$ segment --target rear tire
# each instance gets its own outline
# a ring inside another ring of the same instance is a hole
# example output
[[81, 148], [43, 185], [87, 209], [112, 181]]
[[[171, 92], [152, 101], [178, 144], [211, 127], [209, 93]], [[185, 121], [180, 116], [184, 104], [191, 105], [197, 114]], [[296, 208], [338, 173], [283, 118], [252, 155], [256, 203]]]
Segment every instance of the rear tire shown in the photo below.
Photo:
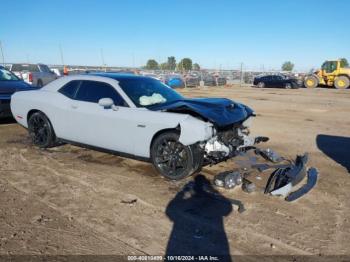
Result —
[[29, 134], [32, 140], [33, 144], [41, 148], [48, 148], [54, 146], [56, 142], [56, 137], [52, 126], [49, 120], [44, 113], [40, 112], [35, 112], [29, 117], [28, 124], [28, 128]]
[[313, 75], [305, 77], [304, 82], [304, 86], [307, 88], [313, 88], [317, 87], [319, 83], [317, 77]]
[[349, 87], [350, 83], [350, 81], [348, 77], [344, 76], [338, 76], [340, 77], [336, 77], [334, 82], [334, 86], [338, 89], [345, 89]]
[[37, 82], [37, 87], [42, 88], [43, 87], [43, 83], [42, 80], [39, 79]]
[[264, 88], [265, 87], [265, 83], [263, 82], [259, 82], [257, 85], [258, 88]]
[[161, 175], [168, 179], [175, 180], [179, 180], [193, 174], [193, 173], [201, 168], [202, 158], [203, 160], [202, 152], [198, 149], [196, 145], [188, 146], [183, 145], [179, 141], [179, 133], [175, 131], [170, 131], [161, 134], [155, 138], [151, 146], [151, 159], [154, 166]]

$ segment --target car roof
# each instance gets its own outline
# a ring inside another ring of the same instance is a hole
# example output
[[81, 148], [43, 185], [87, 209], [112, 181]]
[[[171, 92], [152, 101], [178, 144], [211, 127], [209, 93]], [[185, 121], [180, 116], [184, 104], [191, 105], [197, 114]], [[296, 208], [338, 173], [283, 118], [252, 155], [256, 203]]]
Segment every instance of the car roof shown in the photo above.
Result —
[[89, 73], [86, 75], [98, 76], [110, 78], [117, 80], [128, 79], [149, 79], [150, 77], [138, 75], [133, 74], [121, 73], [112, 73], [102, 72], [100, 73]]
[[89, 73], [85, 74], [77, 74], [65, 76], [57, 79], [44, 86], [41, 90], [46, 91], [58, 91], [62, 86], [70, 81], [75, 80], [84, 80], [101, 81], [101, 80], [108, 83], [112, 83], [113, 81], [117, 81], [125, 79], [154, 79], [154, 78], [143, 76], [129, 74], [107, 73]]

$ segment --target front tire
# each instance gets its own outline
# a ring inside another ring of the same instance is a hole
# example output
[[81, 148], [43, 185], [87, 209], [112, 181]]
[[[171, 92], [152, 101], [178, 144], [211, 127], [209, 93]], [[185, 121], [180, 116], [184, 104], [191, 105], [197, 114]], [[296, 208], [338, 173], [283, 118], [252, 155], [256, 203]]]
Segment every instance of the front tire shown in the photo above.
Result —
[[257, 85], [258, 88], [264, 88], [265, 87], [265, 83], [263, 82], [259, 82]]
[[192, 174], [200, 168], [201, 158], [199, 154], [201, 154], [200, 150], [196, 150], [196, 146], [185, 146], [179, 142], [179, 133], [174, 131], [170, 131], [161, 134], [155, 138], [152, 144], [151, 149], [151, 159], [154, 166], [160, 174], [166, 178], [173, 180], [179, 180], [188, 176]]
[[334, 86], [338, 89], [345, 89], [349, 87], [350, 83], [350, 82], [349, 78], [348, 78], [344, 76], [338, 76], [340, 77], [336, 77], [334, 82]]
[[52, 126], [49, 120], [44, 113], [40, 112], [35, 112], [29, 117], [28, 124], [28, 128], [29, 134], [32, 140], [33, 144], [41, 148], [48, 148], [54, 146], [56, 141], [56, 137]]

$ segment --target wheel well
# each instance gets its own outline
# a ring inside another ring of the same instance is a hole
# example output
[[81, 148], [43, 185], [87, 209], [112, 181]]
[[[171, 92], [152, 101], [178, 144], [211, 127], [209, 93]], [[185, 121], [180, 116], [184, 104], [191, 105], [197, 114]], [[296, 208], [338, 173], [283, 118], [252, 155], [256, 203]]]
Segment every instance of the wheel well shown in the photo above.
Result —
[[179, 125], [175, 128], [173, 128], [163, 129], [159, 131], [155, 134], [154, 135], [152, 138], [150, 145], [150, 150], [151, 150], [153, 143], [155, 139], [155, 138], [164, 133], [171, 131], [180, 132], [180, 125]]
[[27, 115], [27, 123], [29, 122], [29, 118], [35, 113], [39, 112], [45, 115], [49, 122], [52, 128], [54, 133], [54, 136], [56, 136], [55, 132], [54, 129], [55, 130], [50, 119], [45, 113], [40, 110], [36, 109], [33, 109], [29, 111]]
[[35, 113], [37, 112], [41, 112], [42, 111], [35, 109], [33, 109], [29, 111], [27, 115], [27, 122], [28, 122], [30, 117]]
[[350, 76], [346, 74], [341, 74], [336, 76], [337, 77], [343, 76], [349, 79], [350, 81]]

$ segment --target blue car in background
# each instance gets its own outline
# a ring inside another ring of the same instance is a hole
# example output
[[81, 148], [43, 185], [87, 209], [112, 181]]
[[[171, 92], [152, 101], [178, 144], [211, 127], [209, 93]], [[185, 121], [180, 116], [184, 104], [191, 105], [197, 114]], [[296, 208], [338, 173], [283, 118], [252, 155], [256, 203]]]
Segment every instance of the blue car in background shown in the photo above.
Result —
[[185, 83], [183, 79], [180, 75], [167, 75], [164, 80], [164, 83], [172, 88], [181, 88], [185, 87]]
[[0, 118], [12, 117], [10, 106], [11, 95], [18, 91], [33, 90], [38, 88], [34, 87], [33, 87], [22, 80], [15, 75], [13, 73], [1, 66], [0, 67]]

